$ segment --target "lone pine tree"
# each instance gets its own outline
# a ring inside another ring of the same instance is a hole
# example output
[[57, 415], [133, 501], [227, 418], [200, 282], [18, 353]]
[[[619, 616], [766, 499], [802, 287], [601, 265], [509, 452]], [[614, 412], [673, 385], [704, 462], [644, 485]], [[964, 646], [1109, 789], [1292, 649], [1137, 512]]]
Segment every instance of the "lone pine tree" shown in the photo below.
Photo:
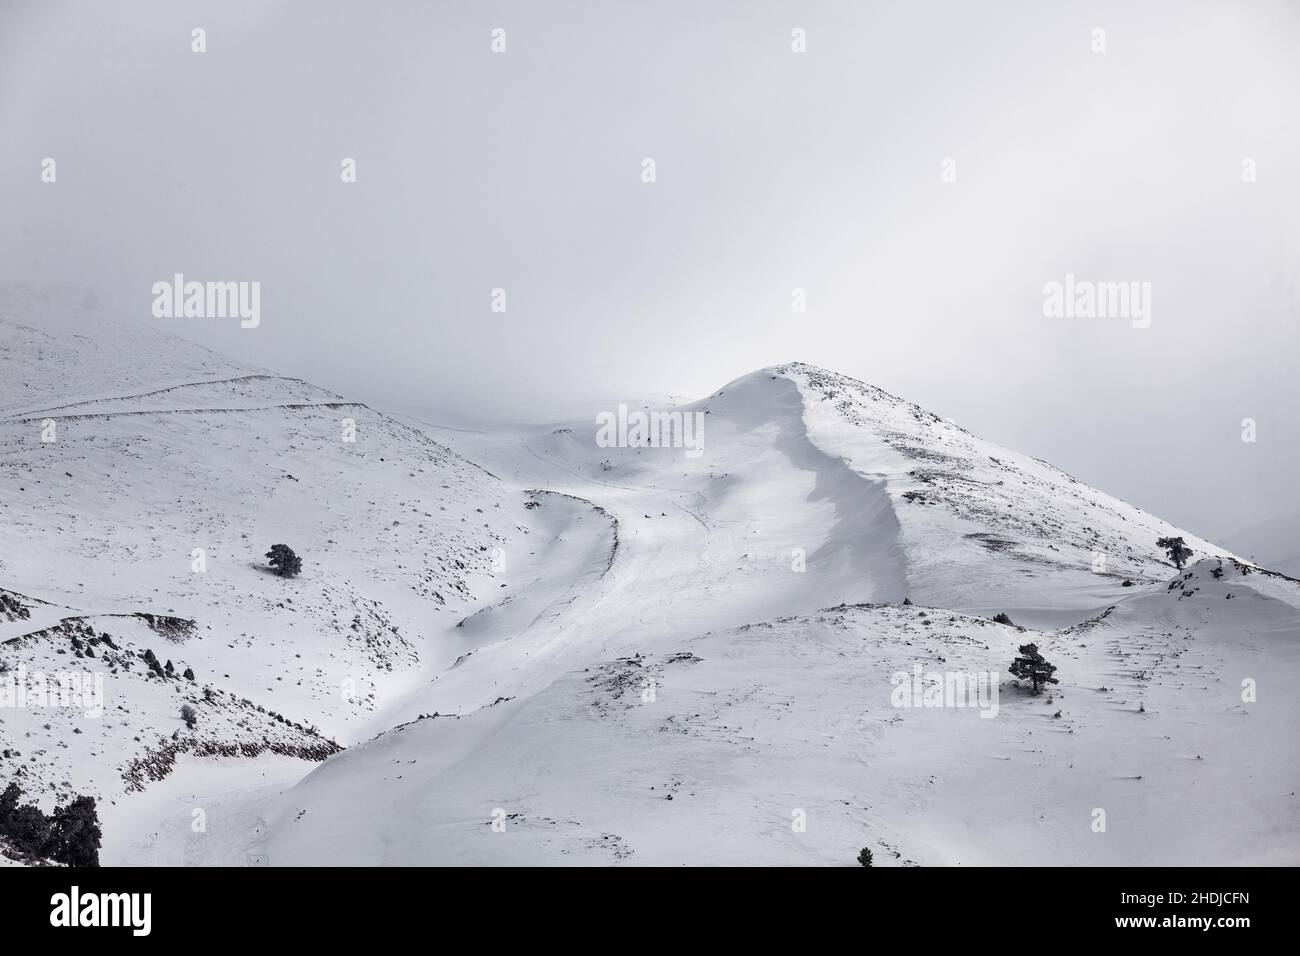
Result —
[[1056, 684], [1060, 681], [1052, 676], [1057, 668], [1043, 658], [1034, 643], [1019, 646], [1020, 657], [1016, 657], [1008, 670], [1017, 678], [1031, 681], [1033, 694], [1037, 694], [1041, 684], [1048, 683]]
[[286, 544], [276, 544], [265, 554], [275, 574], [285, 577], [294, 577], [300, 573], [302, 564], [301, 560]]
[[1156, 543], [1158, 547], [1165, 549], [1168, 553], [1169, 558], [1180, 571], [1194, 552], [1185, 544], [1184, 539], [1180, 537], [1163, 537], [1158, 539]]

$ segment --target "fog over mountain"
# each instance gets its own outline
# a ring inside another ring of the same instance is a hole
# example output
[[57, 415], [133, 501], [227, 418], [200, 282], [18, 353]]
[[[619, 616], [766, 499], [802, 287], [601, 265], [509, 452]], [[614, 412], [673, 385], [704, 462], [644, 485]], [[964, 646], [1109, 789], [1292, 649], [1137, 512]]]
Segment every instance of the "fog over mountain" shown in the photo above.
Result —
[[[1003, 444], [1026, 450], [1203, 534], [1223, 536], [1290, 510], [1300, 432], [1300, 224], [1300, 133], [1290, 117], [1300, 88], [1300, 12], [1292, 2], [1041, 5], [778, 3], [659, 4], [654, 13], [571, 2], [478, 4], [278, 2], [92, 4], [3, 0], [0, 36], [0, 278], [78, 281], [119, 312], [148, 317], [153, 283], [173, 277], [262, 282], [264, 321], [255, 331], [226, 322], [174, 322], [169, 329], [243, 359], [432, 420], [546, 420], [564, 417], [581, 400], [612, 401], [655, 393], [696, 396], [754, 368], [799, 359], [894, 390]], [[1044, 317], [1043, 286], [1066, 277], [1151, 283], [1152, 323]], [[42, 159], [57, 160], [57, 184], [41, 182]], [[1257, 421], [1257, 442], [1241, 442], [1242, 419]], [[193, 29], [206, 30], [206, 53], [191, 52]], [[341, 182], [341, 163], [355, 159], [356, 182]], [[506, 290], [506, 312], [492, 312], [493, 289]], [[655, 160], [656, 182], [642, 182], [643, 159]], [[504, 30], [505, 53], [493, 53], [493, 29]], [[796, 289], [805, 290], [806, 312], [791, 311]]]

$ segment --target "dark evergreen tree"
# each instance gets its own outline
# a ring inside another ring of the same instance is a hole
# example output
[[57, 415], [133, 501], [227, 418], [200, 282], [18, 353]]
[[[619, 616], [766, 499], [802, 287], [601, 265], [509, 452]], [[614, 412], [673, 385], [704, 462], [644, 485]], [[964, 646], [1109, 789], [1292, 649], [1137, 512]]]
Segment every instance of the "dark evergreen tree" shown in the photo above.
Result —
[[99, 867], [99, 850], [101, 845], [102, 833], [98, 819], [95, 798], [88, 796], [79, 796], [66, 806], [56, 809], [50, 821], [48, 856], [57, 862], [76, 867]]
[[1051, 676], [1057, 668], [1043, 658], [1034, 643], [1019, 646], [1020, 657], [1016, 657], [1008, 670], [1019, 679], [1031, 681], [1033, 694], [1037, 694], [1041, 685], [1045, 683], [1058, 684], [1059, 680]]
[[13, 847], [20, 852], [37, 857], [46, 857], [48, 848], [50, 833], [49, 819], [37, 806], [27, 804], [18, 807], [9, 815], [4, 835]]
[[863, 847], [857, 858], [858, 863], [866, 868], [872, 866], [873, 855], [869, 848]]
[[0, 834], [6, 833], [11, 818], [18, 806], [18, 802], [21, 796], [21, 792], [16, 783], [10, 782], [0, 796]]
[[301, 560], [286, 544], [275, 544], [266, 555], [275, 574], [285, 577], [294, 577], [300, 573], [302, 564]]
[[1180, 571], [1185, 565], [1187, 560], [1194, 552], [1186, 545], [1182, 537], [1162, 537], [1157, 540], [1157, 546], [1166, 550], [1169, 558]]

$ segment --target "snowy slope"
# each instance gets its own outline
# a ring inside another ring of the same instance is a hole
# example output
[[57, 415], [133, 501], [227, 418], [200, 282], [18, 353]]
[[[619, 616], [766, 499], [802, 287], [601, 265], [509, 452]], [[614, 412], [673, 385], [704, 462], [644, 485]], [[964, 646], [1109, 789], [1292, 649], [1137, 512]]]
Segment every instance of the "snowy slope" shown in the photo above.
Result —
[[876, 388], [823, 370], [797, 364], [775, 370], [797, 382], [804, 397], [809, 436], [829, 453], [844, 458], [855, 470], [885, 481], [900, 522], [903, 547], [910, 559], [909, 575], [917, 596], [926, 602], [956, 607], [1031, 608], [1049, 594], [1052, 608], [1093, 606], [1120, 597], [1123, 579], [1151, 583], [1166, 578], [1170, 565], [1154, 544], [1159, 537], [1182, 535], [1197, 555], [1228, 555], [1224, 550], [1092, 488], [1048, 464], [979, 439], [955, 425]]
[[[1297, 667], [1300, 585], [1260, 573], [1245, 576], [1220, 550], [1184, 533], [1200, 560], [1184, 577], [1163, 560], [1154, 539], [1180, 531], [1031, 459], [997, 448], [884, 393], [803, 365], [748, 375], [688, 409], [707, 412], [705, 453], [693, 461], [674, 448], [596, 448], [587, 423], [510, 436], [443, 432], [439, 436], [510, 479], [537, 482], [592, 501], [619, 521], [619, 546], [611, 568], [564, 617], [505, 638], [450, 682], [436, 682], [422, 695], [425, 716], [334, 758], [264, 810], [267, 826], [255, 844], [271, 863], [850, 863], [865, 844], [884, 862], [935, 864], [1294, 862], [1300, 858], [1295, 791], [1300, 773], [1291, 743], [1299, 715], [1287, 687]], [[892, 706], [893, 676], [919, 665], [928, 673], [993, 673], [1003, 704], [994, 720], [962, 708], [902, 709]], [[1027, 695], [1005, 672], [1019, 645], [1033, 641], [1060, 667], [1062, 682], [1049, 697]], [[937, 605], [973, 608], [989, 604], [1046, 629], [1027, 632]], [[1240, 697], [1248, 677], [1268, 687], [1250, 704]], [[360, 819], [349, 809], [363, 803], [378, 809]]]
[[[24, 379], [5, 377], [4, 405], [14, 410], [0, 417], [0, 582], [27, 611], [0, 617], [0, 663], [50, 675], [89, 666], [68, 657], [48, 628], [72, 617], [118, 635], [121, 617], [148, 613], [193, 622], [183, 632], [136, 646], [193, 668], [198, 688], [171, 682], [169, 704], [144, 703], [156, 678], [106, 683], [110, 712], [120, 704], [151, 716], [143, 723], [102, 721], [93, 760], [70, 751], [57, 760], [28, 762], [26, 792], [48, 805], [70, 790], [113, 800], [130, 788], [131, 764], [177, 727], [183, 694], [207, 686], [344, 743], [369, 736], [378, 709], [423, 677], [425, 661], [450, 663], [459, 647], [443, 635], [476, 606], [476, 593], [495, 588], [491, 555], [500, 543], [529, 532], [522, 496], [512, 495], [495, 477], [404, 424], [300, 382], [223, 364], [196, 347], [174, 345], [121, 320], [72, 332], [40, 311], [24, 316], [32, 327], [0, 322], [7, 363], [23, 363]], [[7, 709], [0, 716], [0, 749], [28, 753], [34, 739], [75, 737], [42, 709]], [[303, 556], [304, 573], [290, 582], [268, 573], [264, 552], [283, 541]], [[233, 730], [212, 737], [208, 701], [198, 702], [200, 734], [228, 745], [244, 742]], [[141, 367], [124, 371], [130, 357]]]
[[[1297, 862], [1293, 697], [1299, 588], [1031, 458], [991, 445], [917, 407], [857, 381], [799, 363], [755, 372], [676, 412], [703, 420], [701, 454], [678, 447], [601, 447], [592, 418], [545, 427], [457, 431], [386, 415], [298, 380], [235, 364], [147, 327], [78, 313], [79, 304], [7, 294], [0, 307], [0, 661], [28, 672], [102, 675], [106, 715], [28, 707], [0, 711], [0, 770], [48, 807], [77, 791], [102, 797], [106, 863], [848, 863], [868, 844], [882, 864]], [[992, 673], [1000, 704], [991, 720], [970, 707], [895, 707], [896, 673]], [[1029, 696], [1005, 671], [1018, 646], [1032, 640], [1060, 668], [1051, 695]], [[267, 573], [263, 552], [284, 541], [304, 557], [303, 575], [288, 582]], [[1180, 574], [1154, 545], [1165, 535], [1185, 536], [1195, 564]], [[182, 702], [197, 708], [195, 728], [180, 720]], [[197, 807], [213, 822], [200, 832], [190, 826]], [[1258, 681], [1257, 700], [1241, 699], [1245, 679]], [[1029, 630], [988, 620], [1001, 611]]]
[[0, 286], [0, 414], [7, 416], [59, 404], [73, 394], [81, 398], [112, 397], [162, 386], [266, 372], [244, 366], [181, 338], [156, 325], [137, 323], [100, 309], [86, 293], [70, 289], [31, 289], [18, 286]]
[[[272, 863], [340, 862], [362, 864], [464, 863], [851, 864], [859, 846], [870, 845], [882, 865], [1295, 863], [1299, 821], [1293, 736], [1300, 712], [1284, 678], [1299, 666], [1300, 588], [1252, 575], [1211, 576], [1219, 562], [1206, 560], [1168, 586], [1146, 586], [1096, 622], [1042, 635], [921, 606], [852, 606], [657, 645], [646, 655], [603, 660], [562, 675], [536, 695], [457, 719], [431, 718], [400, 728], [331, 760], [273, 807], [267, 852]], [[1019, 644], [1033, 639], [1066, 675], [1050, 696], [1034, 697], [1007, 684], [993, 720], [972, 709], [898, 709], [890, 705], [894, 672], [1003, 670]], [[1241, 680], [1259, 681], [1259, 701], [1243, 703]], [[791, 829], [797, 812], [806, 813], [806, 831]], [[1104, 832], [1093, 830], [1098, 808], [1106, 812]], [[359, 819], [352, 808], [363, 803], [373, 810]], [[503, 810], [504, 830], [490, 826]]]

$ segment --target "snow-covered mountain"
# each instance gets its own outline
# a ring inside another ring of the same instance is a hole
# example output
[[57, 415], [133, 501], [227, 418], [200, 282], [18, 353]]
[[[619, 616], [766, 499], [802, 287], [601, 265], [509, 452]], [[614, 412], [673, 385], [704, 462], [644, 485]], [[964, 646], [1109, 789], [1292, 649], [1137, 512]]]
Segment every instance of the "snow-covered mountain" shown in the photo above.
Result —
[[[183, 700], [205, 711], [204, 686], [340, 741], [368, 723], [389, 689], [420, 678], [421, 668], [445, 662], [422, 639], [442, 616], [453, 626], [490, 588], [491, 547], [518, 531], [525, 511], [498, 479], [408, 426], [296, 380], [233, 365], [181, 340], [93, 314], [69, 323], [66, 301], [51, 309], [9, 296], [0, 326], [5, 376], [0, 394], [0, 583], [27, 615], [0, 622], [0, 639], [8, 641], [0, 658], [11, 667], [53, 673], [58, 655], [104, 672], [107, 710], [129, 709], [132, 720], [87, 720], [76, 708], [30, 709], [0, 715], [5, 752], [0, 773], [26, 776], [25, 792], [52, 801], [89, 789], [110, 801], [129, 784], [127, 766], [173, 744]], [[174, 660], [170, 694], [155, 703], [134, 686], [148, 667], [117, 663], [112, 652], [89, 657], [67, 642], [83, 627], [128, 642], [122, 653]], [[263, 553], [286, 541], [304, 556], [305, 573], [291, 584], [269, 573]], [[235, 738], [200, 718], [196, 740], [229, 743]], [[181, 623], [142, 630], [140, 614]], [[197, 675], [193, 682], [178, 678], [187, 666]]]
[[[1294, 863], [1300, 859], [1295, 748], [1300, 583], [1262, 569], [1034, 459], [988, 443], [914, 405], [854, 380], [801, 363], [755, 371], [697, 402], [671, 408], [593, 409], [592, 417], [542, 428], [454, 430], [382, 413], [264, 369], [246, 368], [147, 326], [110, 325], [73, 303], [10, 293], [0, 300], [0, 662], [28, 673], [85, 672], [103, 677], [103, 717], [70, 707], [0, 708], [0, 773], [47, 806], [80, 792], [100, 798], [106, 863], [850, 863], [866, 845], [879, 863]], [[697, 423], [696, 443], [609, 441], [603, 421], [644, 411], [669, 424]], [[908, 695], [915, 679], [993, 676], [980, 706], [932, 706]], [[1019, 646], [1031, 642], [1056, 666], [1059, 683], [1035, 697], [1006, 672]], [[263, 552], [283, 541], [304, 557], [302, 576], [286, 581], [267, 572]], [[1156, 539], [1181, 535], [1194, 554], [1183, 572], [1168, 562]]]

